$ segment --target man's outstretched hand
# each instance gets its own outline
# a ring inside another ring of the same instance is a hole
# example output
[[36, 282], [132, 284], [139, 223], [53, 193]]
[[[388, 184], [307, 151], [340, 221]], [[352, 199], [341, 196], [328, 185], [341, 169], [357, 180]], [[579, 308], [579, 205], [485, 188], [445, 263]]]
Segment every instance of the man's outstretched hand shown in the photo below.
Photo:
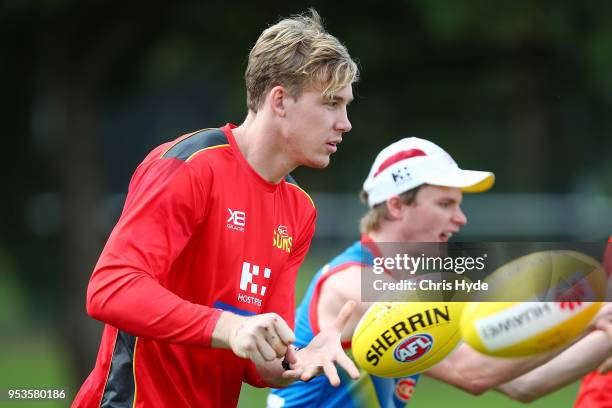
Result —
[[330, 327], [324, 328], [318, 333], [306, 347], [295, 352], [291, 347], [288, 348], [286, 358], [291, 365], [291, 369], [286, 371], [282, 374], [283, 378], [307, 381], [323, 372], [327, 377], [331, 385], [336, 387], [340, 385], [340, 381], [335, 364], [338, 364], [355, 380], [359, 378], [359, 371], [353, 362], [344, 352], [341, 345], [341, 334], [355, 307], [356, 303], [352, 300], [345, 303], [338, 315], [335, 321]]

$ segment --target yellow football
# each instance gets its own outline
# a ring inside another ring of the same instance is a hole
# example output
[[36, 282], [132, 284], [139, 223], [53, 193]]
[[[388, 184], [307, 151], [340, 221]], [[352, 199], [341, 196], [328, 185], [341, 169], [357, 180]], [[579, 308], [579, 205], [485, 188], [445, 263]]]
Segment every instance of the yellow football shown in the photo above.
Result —
[[[601, 306], [606, 293], [607, 280], [601, 264], [593, 258], [580, 252], [568, 250], [553, 250], [536, 252], [516, 259], [507, 263], [492, 273], [486, 280], [491, 288], [481, 300], [490, 300], [494, 302], [479, 301], [470, 303], [466, 306], [461, 319], [461, 331], [464, 341], [480, 352], [494, 356], [505, 357], [526, 356], [545, 352], [567, 345], [581, 333], [591, 321]], [[495, 300], [517, 300], [500, 302]]]
[[465, 307], [461, 320], [461, 331], [464, 341], [477, 350], [485, 354], [500, 357], [513, 357], [526, 356], [550, 351], [568, 344], [583, 331], [593, 318], [601, 306], [602, 302], [492, 302], [490, 303], [471, 303]]
[[372, 305], [364, 315], [356, 327], [352, 340], [352, 351], [355, 361], [370, 374], [385, 377], [402, 377], [422, 372], [444, 359], [456, 346], [460, 339], [460, 317], [465, 304], [461, 302], [377, 302]]
[[607, 276], [600, 262], [585, 254], [570, 250], [551, 250], [536, 252], [520, 257], [505, 264], [494, 271], [485, 280], [488, 284], [489, 290], [478, 295], [477, 300], [482, 301], [511, 301], [516, 302], [531, 301], [602, 301], [606, 298], [607, 286]]

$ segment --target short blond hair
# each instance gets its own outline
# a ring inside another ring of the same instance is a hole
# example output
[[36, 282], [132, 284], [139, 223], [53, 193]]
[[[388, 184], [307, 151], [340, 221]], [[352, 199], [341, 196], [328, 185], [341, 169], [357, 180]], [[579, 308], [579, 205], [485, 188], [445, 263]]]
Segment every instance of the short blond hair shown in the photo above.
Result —
[[264, 30], [250, 52], [245, 76], [248, 109], [257, 112], [267, 92], [275, 86], [279, 85], [285, 87], [293, 98], [298, 98], [305, 87], [314, 84], [321, 87], [322, 94], [326, 98], [332, 99], [336, 93], [346, 86], [356, 82], [359, 74], [357, 65], [350, 56], [346, 48], [338, 39], [327, 32], [324, 28], [319, 14], [311, 7], [309, 15], [297, 15], [284, 19]]
[[[366, 234], [380, 230], [381, 227], [384, 220], [389, 220], [390, 216], [386, 201], [385, 201], [376, 205], [367, 212], [360, 220], [360, 232]], [[414, 203], [419, 190], [424, 185], [421, 185], [398, 195], [405, 205], [410, 205]], [[368, 202], [368, 193], [363, 190], [360, 193], [360, 198], [367, 206]]]

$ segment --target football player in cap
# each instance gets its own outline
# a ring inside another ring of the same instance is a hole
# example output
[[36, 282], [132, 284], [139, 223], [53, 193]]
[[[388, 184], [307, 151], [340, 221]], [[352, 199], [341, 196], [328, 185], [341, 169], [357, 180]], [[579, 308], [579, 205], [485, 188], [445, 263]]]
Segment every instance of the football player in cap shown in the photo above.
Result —
[[[340, 309], [347, 300], [355, 300], [358, 305], [342, 334], [343, 345], [348, 349], [355, 327], [371, 303], [361, 302], [361, 274], [371, 265], [364, 264], [384, 252], [381, 243], [413, 242], [446, 242], [469, 221], [461, 208], [463, 193], [477, 193], [486, 191], [494, 185], [494, 176], [492, 172], [461, 169], [449, 154], [436, 144], [420, 138], [413, 137], [400, 140], [383, 149], [377, 156], [363, 185], [360, 198], [370, 207], [360, 222], [361, 238], [321, 268], [312, 280], [296, 314], [296, 346], [306, 345], [321, 329], [331, 325]], [[297, 382], [286, 388], [272, 390], [267, 399], [267, 408], [325, 406], [344, 407], [403, 407], [411, 399], [420, 375], [394, 379], [377, 377], [362, 370], [359, 380], [354, 381], [340, 369], [341, 381], [339, 388], [332, 387], [325, 377], [317, 377], [308, 382]], [[555, 356], [553, 352], [531, 357], [511, 358], [496, 358], [480, 354], [464, 343], [458, 349], [439, 364], [427, 370], [424, 374], [455, 386], [475, 395], [496, 387], [501, 391], [513, 396], [503, 384], [545, 363]], [[600, 331], [588, 335], [585, 339], [594, 337], [607, 337]]]

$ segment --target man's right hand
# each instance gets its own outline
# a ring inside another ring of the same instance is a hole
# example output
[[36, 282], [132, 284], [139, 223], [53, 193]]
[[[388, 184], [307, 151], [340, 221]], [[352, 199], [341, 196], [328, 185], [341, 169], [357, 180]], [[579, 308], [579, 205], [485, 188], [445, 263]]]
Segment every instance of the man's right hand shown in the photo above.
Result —
[[292, 330], [280, 316], [274, 313], [269, 313], [246, 317], [223, 311], [214, 330], [211, 346], [215, 348], [230, 348], [238, 357], [251, 359], [256, 365], [285, 356], [288, 345], [295, 341], [295, 336]]

